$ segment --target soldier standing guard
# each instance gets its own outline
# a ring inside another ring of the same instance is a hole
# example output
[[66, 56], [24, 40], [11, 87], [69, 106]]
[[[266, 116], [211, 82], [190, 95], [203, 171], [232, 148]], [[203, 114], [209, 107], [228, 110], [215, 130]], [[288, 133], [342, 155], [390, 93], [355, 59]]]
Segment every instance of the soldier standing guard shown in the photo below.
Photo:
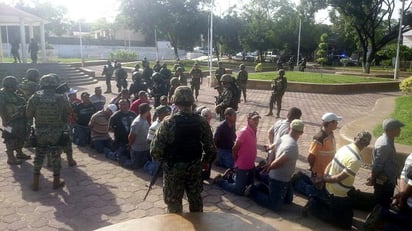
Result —
[[[173, 97], [174, 102], [178, 109], [178, 112], [164, 119], [157, 131], [155, 136], [150, 146], [150, 151], [153, 159], [162, 163], [163, 175], [163, 193], [164, 201], [167, 205], [167, 209], [169, 213], [182, 213], [183, 209], [182, 202], [183, 195], [185, 191], [188, 199], [190, 212], [203, 212], [203, 201], [201, 195], [203, 189], [202, 176], [202, 165], [206, 165], [214, 159], [216, 154], [216, 149], [213, 140], [211, 129], [207, 121], [192, 110], [194, 99], [191, 89], [186, 86], [178, 86]], [[204, 149], [205, 154], [201, 155]]]
[[112, 63], [109, 59], [106, 64], [103, 68], [102, 76], [103, 74], [105, 77], [106, 84], [107, 86], [107, 90], [103, 93], [111, 93], [111, 79], [113, 75], [114, 69], [113, 65], [112, 67]]
[[223, 68], [223, 64], [220, 60], [218, 63], [218, 69], [216, 69], [215, 73], [215, 77], [218, 83], [216, 87], [216, 88], [218, 91], [220, 95], [222, 89], [221, 80], [222, 76], [226, 73], [225, 70], [224, 66]]
[[[6, 145], [7, 163], [11, 165], [17, 165], [22, 163], [22, 159], [32, 159], [29, 155], [24, 154], [22, 151], [24, 144], [24, 137], [26, 137], [28, 130], [24, 111], [26, 102], [23, 98], [17, 95], [16, 92], [18, 88], [18, 84], [17, 79], [13, 76], [8, 76], [3, 79], [2, 83], [3, 87], [0, 91], [0, 115], [2, 119], [3, 129], [2, 136]], [[14, 151], [16, 151], [16, 158], [14, 155]]]
[[269, 104], [269, 112], [265, 115], [268, 116], [273, 116], [273, 106], [276, 102], [277, 112], [276, 117], [279, 118], [281, 109], [282, 98], [286, 90], [287, 86], [287, 80], [285, 76], [285, 70], [281, 68], [278, 72], [279, 76], [277, 78], [273, 79], [271, 86], [272, 92], [271, 98]]
[[190, 72], [189, 71], [189, 75], [191, 78], [191, 89], [194, 94], [196, 101], [197, 101], [199, 94], [200, 86], [202, 83], [202, 72], [199, 68], [197, 63], [195, 63], [192, 68]]
[[37, 191], [39, 188], [39, 182], [40, 172], [45, 158], [48, 153], [51, 153], [52, 166], [53, 172], [53, 189], [57, 189], [64, 186], [64, 182], [60, 180], [60, 175], [61, 163], [60, 155], [62, 151], [62, 147], [71, 141], [66, 129], [67, 116], [71, 109], [67, 98], [62, 94], [56, 94], [56, 88], [58, 85], [58, 77], [54, 74], [49, 74], [44, 76], [40, 80], [40, 84], [41, 90], [37, 91], [28, 101], [26, 111], [26, 116], [30, 122], [35, 118], [35, 132], [37, 140], [37, 144], [34, 162], [33, 175], [32, 190]]
[[215, 109], [216, 113], [220, 115], [220, 121], [223, 121], [225, 118], [224, 111], [229, 107], [236, 108], [237, 111], [237, 107], [234, 107], [233, 102], [234, 95], [231, 86], [233, 79], [231, 75], [227, 74], [226, 74], [222, 76], [221, 81], [221, 82], [223, 89], [222, 93], [218, 96], [216, 98], [216, 105]]
[[246, 102], [246, 92], [248, 77], [248, 73], [245, 69], [245, 65], [244, 64], [240, 64], [239, 68], [240, 70], [237, 76], [237, 81], [240, 88], [243, 94], [244, 100], [245, 104]]

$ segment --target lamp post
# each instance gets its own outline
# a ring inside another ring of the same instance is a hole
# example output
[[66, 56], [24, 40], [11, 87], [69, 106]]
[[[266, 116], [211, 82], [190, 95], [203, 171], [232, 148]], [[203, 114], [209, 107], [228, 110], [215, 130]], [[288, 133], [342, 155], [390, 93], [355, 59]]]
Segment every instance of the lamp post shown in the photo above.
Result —
[[395, 62], [394, 79], [395, 80], [399, 78], [399, 69], [400, 63], [399, 59], [400, 47], [402, 32], [402, 25], [404, 10], [405, 0], [402, 0], [402, 7], [400, 12], [399, 27], [398, 38], [397, 42], [397, 46]]
[[212, 65], [213, 57], [212, 59], [213, 43], [213, 14], [214, 4], [214, 0], [211, 0], [210, 18], [210, 24], [209, 41], [209, 69], [210, 83], [212, 83]]
[[299, 16], [299, 24], [298, 39], [297, 57], [296, 64], [297, 68], [299, 66], [300, 50], [301, 36], [301, 32], [302, 20], [300, 14]]
[[83, 67], [84, 65], [83, 51], [82, 40], [82, 32], [81, 23], [79, 20], [79, 35], [80, 45], [80, 49], [81, 63]]

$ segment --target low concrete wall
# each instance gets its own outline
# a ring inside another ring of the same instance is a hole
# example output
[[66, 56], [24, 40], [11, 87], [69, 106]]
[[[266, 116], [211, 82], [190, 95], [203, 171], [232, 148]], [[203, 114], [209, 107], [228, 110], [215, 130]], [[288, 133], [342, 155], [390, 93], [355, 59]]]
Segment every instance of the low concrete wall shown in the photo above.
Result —
[[[287, 91], [299, 92], [318, 93], [347, 93], [366, 92], [389, 91], [399, 91], [399, 81], [378, 82], [368, 83], [360, 83], [336, 84], [321, 84], [313, 83], [291, 82], [289, 80], [288, 84]], [[248, 89], [271, 90], [271, 81], [255, 80], [248, 80]]]

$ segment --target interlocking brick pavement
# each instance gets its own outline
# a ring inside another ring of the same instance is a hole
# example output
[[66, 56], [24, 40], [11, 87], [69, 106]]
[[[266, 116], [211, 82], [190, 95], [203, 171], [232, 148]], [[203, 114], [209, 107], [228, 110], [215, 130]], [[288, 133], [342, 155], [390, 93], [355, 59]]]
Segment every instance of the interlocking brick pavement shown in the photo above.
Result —
[[[141, 201], [147, 189], [145, 185], [151, 178], [141, 170], [131, 171], [120, 167], [117, 163], [110, 160], [88, 148], [78, 148], [74, 145], [74, 157], [79, 165], [75, 167], [69, 167], [63, 153], [61, 177], [66, 181], [66, 186], [60, 190], [52, 190], [52, 176], [51, 169], [43, 168], [40, 183], [41, 189], [37, 192], [33, 192], [30, 188], [33, 164], [32, 160], [25, 161], [21, 166], [9, 166], [6, 162], [6, 155], [3, 151], [0, 158], [0, 230], [91, 230], [132, 219], [165, 213], [165, 205], [162, 199], [161, 179], [150, 193], [146, 201]], [[312, 137], [320, 128], [320, 116], [326, 112], [333, 112], [344, 117], [339, 127], [361, 116], [365, 116], [373, 107], [377, 99], [384, 97], [394, 97], [399, 94], [395, 92], [386, 92], [354, 94], [319, 94], [295, 92], [286, 92], [283, 101], [281, 116], [286, 116], [287, 109], [293, 106], [299, 107], [303, 113], [302, 119], [305, 123], [305, 132], [299, 141], [300, 156], [297, 165], [298, 169], [307, 169], [306, 157], [308, 148]], [[267, 223], [280, 230], [335, 230], [337, 229], [314, 218], [302, 218], [300, 211], [306, 200], [298, 195], [294, 199], [294, 204], [286, 206], [281, 212], [275, 213], [259, 206], [247, 198], [234, 195], [224, 191], [212, 184], [204, 183], [204, 210], [208, 211], [241, 214], [247, 215]], [[237, 126], [238, 129], [245, 125], [247, 112], [256, 111], [263, 115], [267, 112], [267, 106], [270, 95], [270, 91], [256, 90], [248, 90], [248, 102], [240, 104]], [[267, 142], [267, 130], [275, 121], [275, 117], [262, 116], [258, 129], [259, 159], [264, 158], [265, 154], [262, 150], [262, 146]], [[215, 90], [207, 86], [206, 80], [201, 88], [201, 93], [198, 104], [213, 108]], [[357, 179], [356, 185], [365, 190], [372, 190], [364, 185], [368, 170], [362, 169], [360, 175]], [[105, 82], [100, 80], [98, 84], [76, 88], [81, 92], [86, 90], [92, 93], [95, 86], [101, 86], [105, 89]], [[356, 212], [356, 219], [361, 220], [365, 217], [365, 213]], [[224, 170], [214, 167], [212, 177]], [[24, 152], [34, 155], [33, 150], [25, 149]], [[116, 94], [106, 94], [108, 101]], [[187, 201], [184, 201], [184, 210], [188, 211]], [[216, 125], [217, 121], [212, 119], [212, 125]], [[4, 144], [0, 144], [0, 149], [4, 150]]]

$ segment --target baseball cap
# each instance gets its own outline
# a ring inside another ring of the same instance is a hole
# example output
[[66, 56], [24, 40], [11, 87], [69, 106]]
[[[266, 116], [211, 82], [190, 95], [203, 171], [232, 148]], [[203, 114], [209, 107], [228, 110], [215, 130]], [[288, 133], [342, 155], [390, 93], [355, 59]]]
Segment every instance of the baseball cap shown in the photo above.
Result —
[[231, 115], [239, 113], [233, 109], [234, 108], [229, 107], [225, 109], [224, 114], [225, 115]]
[[112, 113], [115, 113], [117, 110], [117, 106], [114, 104], [110, 104], [106, 107], [112, 111]]
[[382, 126], [383, 130], [388, 131], [386, 130], [391, 130], [405, 126], [404, 124], [397, 120], [392, 118], [388, 118], [390, 119], [385, 119], [382, 124]]
[[156, 108], [156, 113], [159, 114], [169, 114], [171, 112], [171, 108], [169, 106], [165, 105], [161, 105], [157, 107]]
[[142, 114], [146, 113], [146, 112], [150, 111], [151, 108], [149, 104], [145, 103], [143, 103], [139, 105], [139, 113]]
[[303, 132], [304, 126], [304, 125], [303, 121], [299, 119], [297, 119], [293, 120], [290, 124], [290, 129], [295, 130], [293, 131]]
[[71, 87], [67, 93], [67, 95], [69, 95], [77, 93], [78, 91], [72, 88]]
[[247, 118], [250, 119], [259, 118], [260, 120], [261, 117], [258, 112], [254, 111], [250, 113], [249, 113]]
[[326, 113], [322, 116], [322, 120], [325, 122], [338, 121], [342, 120], [342, 117], [340, 116], [335, 115], [337, 114], [331, 113]]

